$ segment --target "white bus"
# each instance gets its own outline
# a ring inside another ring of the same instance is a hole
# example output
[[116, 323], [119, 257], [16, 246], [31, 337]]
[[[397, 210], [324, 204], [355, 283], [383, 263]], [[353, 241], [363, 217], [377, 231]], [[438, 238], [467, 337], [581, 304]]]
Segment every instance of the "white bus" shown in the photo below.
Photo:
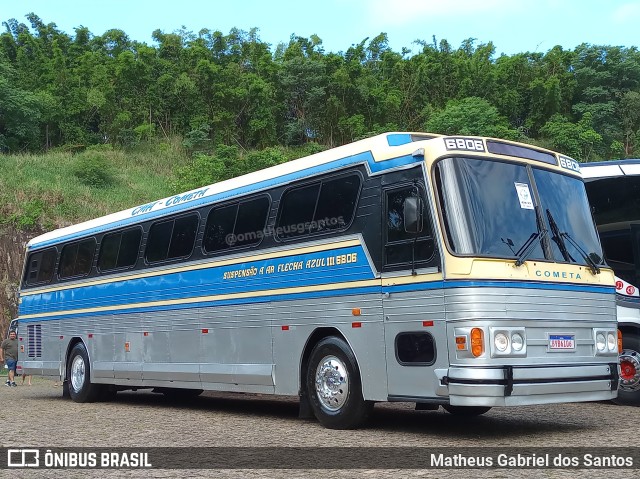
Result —
[[315, 416], [327, 428], [353, 428], [362, 422], [377, 401], [415, 402], [418, 409], [444, 408], [451, 413], [482, 414], [492, 407], [613, 399], [618, 389], [618, 345], [613, 272], [605, 265], [577, 162], [552, 152], [507, 141], [474, 137], [447, 137], [416, 133], [388, 133], [39, 236], [28, 243], [18, 308], [25, 372], [62, 378], [73, 401], [84, 402], [109, 397], [119, 390], [146, 388], [172, 395], [198, 394], [204, 390], [300, 396], [300, 416]]
[[616, 276], [617, 308], [619, 328], [622, 334], [623, 348], [620, 359], [620, 389], [617, 401], [629, 405], [640, 405], [640, 296], [638, 288], [640, 287], [640, 160], [620, 160], [583, 164], [582, 169], [590, 202], [608, 264], [613, 268]]

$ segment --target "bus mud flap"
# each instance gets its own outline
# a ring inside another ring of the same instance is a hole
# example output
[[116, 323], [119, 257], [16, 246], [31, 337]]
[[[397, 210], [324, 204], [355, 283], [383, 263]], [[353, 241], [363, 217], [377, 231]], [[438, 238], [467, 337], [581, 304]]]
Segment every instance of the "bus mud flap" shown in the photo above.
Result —
[[513, 366], [504, 366], [504, 378], [505, 382], [504, 391], [504, 396], [507, 397], [512, 395], [513, 389]]

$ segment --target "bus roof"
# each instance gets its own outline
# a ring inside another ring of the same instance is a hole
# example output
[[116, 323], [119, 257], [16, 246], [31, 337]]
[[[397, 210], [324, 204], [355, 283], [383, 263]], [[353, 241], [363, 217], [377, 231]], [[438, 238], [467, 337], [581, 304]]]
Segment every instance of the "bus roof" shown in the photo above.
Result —
[[413, 132], [392, 132], [379, 135], [261, 170], [125, 210], [74, 225], [49, 232], [34, 238], [27, 245], [27, 249], [39, 248], [80, 237], [126, 226], [142, 221], [167, 215], [211, 203], [261, 191], [276, 186], [280, 186], [305, 177], [332, 171], [352, 165], [364, 164], [370, 172], [374, 173], [419, 162], [423, 158], [412, 155], [416, 148], [411, 142], [434, 139], [442, 135]]
[[596, 179], [623, 176], [640, 175], [640, 159], [627, 159], [623, 160], [616, 160], [600, 162], [586, 163], [581, 164], [580, 167], [583, 178], [587, 181]]

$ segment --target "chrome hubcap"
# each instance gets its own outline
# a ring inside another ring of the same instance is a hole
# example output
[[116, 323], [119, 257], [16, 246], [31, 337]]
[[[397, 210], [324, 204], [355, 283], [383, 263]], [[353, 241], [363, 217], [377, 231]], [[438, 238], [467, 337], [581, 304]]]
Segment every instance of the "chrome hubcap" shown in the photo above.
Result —
[[640, 390], [640, 353], [634, 350], [624, 349], [620, 355], [620, 366], [621, 370], [620, 379], [620, 388], [625, 391], [635, 391]]
[[80, 391], [82, 388], [85, 381], [86, 370], [85, 369], [85, 363], [82, 357], [78, 355], [73, 359], [71, 367], [70, 379], [74, 391]]
[[347, 401], [349, 393], [349, 380], [347, 370], [345, 364], [338, 358], [334, 356], [327, 356], [321, 361], [316, 370], [315, 379], [315, 387], [318, 399], [323, 407], [331, 411], [337, 411], [341, 409]]

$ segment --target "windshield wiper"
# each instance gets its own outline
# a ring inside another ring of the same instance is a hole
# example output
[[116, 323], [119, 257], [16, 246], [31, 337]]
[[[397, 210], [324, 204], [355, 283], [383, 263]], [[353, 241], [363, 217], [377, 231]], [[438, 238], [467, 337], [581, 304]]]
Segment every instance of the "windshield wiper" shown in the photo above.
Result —
[[553, 235], [552, 239], [557, 245], [565, 261], [576, 262], [567, 249], [564, 239], [566, 238], [580, 253], [588, 265], [592, 274], [600, 274], [600, 269], [596, 263], [592, 258], [590, 254], [586, 253], [582, 247], [566, 232], [561, 232], [549, 209], [547, 209], [546, 212]]
[[568, 250], [564, 241], [562, 234], [549, 209], [547, 209], [546, 212], [550, 227], [552, 231], [553, 235], [551, 239], [556, 243], [562, 255], [564, 260], [570, 262], [575, 262], [575, 259], [571, 255]]
[[566, 232], [562, 232], [561, 236], [567, 239], [581, 254], [584, 260], [586, 261], [590, 268], [590, 270], [594, 275], [600, 273], [600, 269], [596, 262], [592, 258], [591, 254], [595, 253], [586, 253], [584, 249]]
[[537, 244], [536, 239], [542, 241], [548, 233], [546, 229], [545, 229], [540, 232], [534, 232], [520, 248], [517, 252], [514, 253], [517, 258], [515, 262], [515, 266], [521, 266], [525, 262], [527, 257], [529, 256]]

